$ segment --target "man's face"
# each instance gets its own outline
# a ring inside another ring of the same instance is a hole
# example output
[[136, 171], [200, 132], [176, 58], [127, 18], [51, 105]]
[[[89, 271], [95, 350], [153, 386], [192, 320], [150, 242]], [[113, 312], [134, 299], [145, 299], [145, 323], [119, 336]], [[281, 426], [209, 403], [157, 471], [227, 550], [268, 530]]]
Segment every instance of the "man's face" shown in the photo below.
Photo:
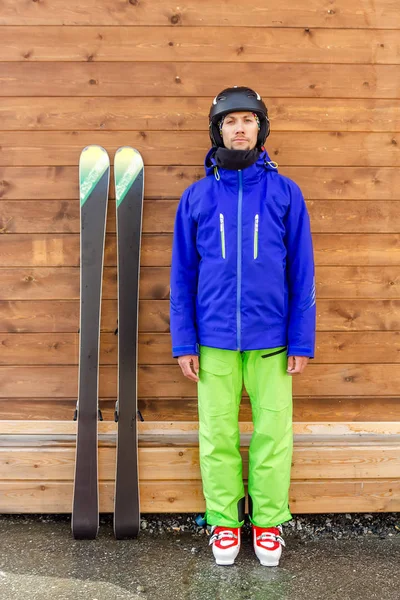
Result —
[[255, 148], [257, 142], [258, 128], [257, 122], [252, 112], [233, 112], [225, 116], [222, 127], [222, 136], [225, 147], [229, 149], [244, 150], [250, 150]]

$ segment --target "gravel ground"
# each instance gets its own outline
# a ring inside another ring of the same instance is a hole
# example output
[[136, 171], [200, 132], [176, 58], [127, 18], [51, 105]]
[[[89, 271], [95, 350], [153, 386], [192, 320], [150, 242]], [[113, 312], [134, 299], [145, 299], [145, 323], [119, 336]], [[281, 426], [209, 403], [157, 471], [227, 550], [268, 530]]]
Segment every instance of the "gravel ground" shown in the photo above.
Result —
[[[299, 540], [336, 539], [350, 539], [362, 536], [376, 536], [382, 539], [389, 537], [400, 536], [400, 513], [349, 513], [343, 514], [330, 513], [326, 514], [316, 514], [294, 515], [293, 519], [283, 524], [283, 535]], [[147, 534], [156, 535], [167, 533], [192, 533], [200, 536], [209, 535], [210, 528], [199, 527], [196, 523], [197, 514], [188, 513], [184, 514], [143, 514], [141, 520], [141, 530]], [[30, 515], [0, 515], [1, 522], [7, 522], [11, 525], [23, 522], [41, 521], [46, 523], [57, 522], [70, 522], [70, 515], [45, 515], [34, 514]], [[113, 514], [101, 514], [100, 519], [100, 525], [112, 526]], [[247, 519], [243, 529], [244, 533], [250, 533], [250, 525]]]
[[[354, 513], [338, 514], [330, 513], [328, 514], [317, 514], [295, 515], [293, 519], [282, 525], [284, 535], [304, 540], [313, 540], [321, 538], [348, 539], [366, 535], [374, 535], [382, 538], [400, 536], [400, 513]], [[202, 527], [198, 527], [195, 521], [196, 514], [173, 514], [143, 515], [141, 522], [141, 530], [146, 530], [151, 534], [170, 532], [182, 532], [186, 531], [203, 535], [208, 533]], [[250, 526], [247, 521], [244, 526], [244, 531], [250, 531]], [[106, 520], [111, 517], [107, 516], [102, 517]]]

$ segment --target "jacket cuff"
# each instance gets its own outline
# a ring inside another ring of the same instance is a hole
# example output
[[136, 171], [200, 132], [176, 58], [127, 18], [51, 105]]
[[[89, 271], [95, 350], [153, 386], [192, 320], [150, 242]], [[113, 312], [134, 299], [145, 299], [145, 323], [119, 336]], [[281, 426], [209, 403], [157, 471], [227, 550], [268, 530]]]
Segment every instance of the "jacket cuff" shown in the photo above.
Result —
[[287, 353], [287, 356], [305, 356], [310, 358], [314, 358], [314, 352], [310, 348], [302, 347], [291, 346], [289, 345]]
[[177, 346], [173, 347], [172, 350], [173, 358], [178, 358], [179, 356], [190, 355], [200, 355], [200, 350], [199, 345], [200, 344], [197, 343], [189, 345]]

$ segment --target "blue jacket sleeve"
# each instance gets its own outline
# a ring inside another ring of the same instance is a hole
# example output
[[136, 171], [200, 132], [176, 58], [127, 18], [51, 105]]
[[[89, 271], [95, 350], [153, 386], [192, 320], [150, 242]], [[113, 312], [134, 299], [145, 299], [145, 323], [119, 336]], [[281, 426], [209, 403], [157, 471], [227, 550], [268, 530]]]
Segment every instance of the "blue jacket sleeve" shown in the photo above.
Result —
[[196, 243], [196, 235], [197, 225], [191, 214], [189, 199], [190, 192], [188, 188], [183, 194], [178, 206], [175, 219], [172, 249], [170, 288], [170, 329], [172, 341], [172, 353], [174, 358], [184, 355], [200, 355], [196, 326], [196, 305], [199, 259]]
[[309, 216], [303, 196], [299, 187], [292, 182], [291, 191], [291, 201], [286, 220], [287, 271], [289, 295], [288, 356], [307, 356], [314, 359], [315, 345], [316, 315], [315, 272], [314, 258]]

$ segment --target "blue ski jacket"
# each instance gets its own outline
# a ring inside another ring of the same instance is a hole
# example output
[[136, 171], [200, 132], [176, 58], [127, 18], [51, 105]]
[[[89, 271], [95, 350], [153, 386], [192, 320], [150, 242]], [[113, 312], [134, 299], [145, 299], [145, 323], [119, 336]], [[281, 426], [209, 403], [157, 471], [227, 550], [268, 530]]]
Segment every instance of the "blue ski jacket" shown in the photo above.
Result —
[[175, 217], [170, 284], [170, 325], [173, 357], [192, 354], [199, 355], [199, 344], [219, 348], [239, 351], [287, 346], [287, 355], [314, 357], [316, 317], [314, 258], [309, 216], [301, 190], [292, 180], [278, 173], [276, 163], [271, 162], [267, 152], [263, 149], [256, 163], [242, 170], [230, 170], [217, 167], [213, 155], [215, 147], [208, 152], [205, 161], [206, 177], [194, 183], [185, 190], [180, 200]]

